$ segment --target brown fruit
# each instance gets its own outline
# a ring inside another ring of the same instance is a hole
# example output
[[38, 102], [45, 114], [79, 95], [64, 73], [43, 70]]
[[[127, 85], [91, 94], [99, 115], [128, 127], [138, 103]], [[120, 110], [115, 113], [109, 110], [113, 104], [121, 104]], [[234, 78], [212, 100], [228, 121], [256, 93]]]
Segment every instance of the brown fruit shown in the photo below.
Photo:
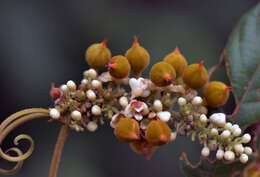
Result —
[[144, 69], [149, 65], [150, 60], [150, 56], [146, 49], [139, 45], [137, 37], [135, 35], [134, 40], [134, 42], [131, 48], [127, 50], [126, 54], [125, 55], [129, 62], [134, 73], [134, 77], [138, 78], [141, 74]]
[[111, 60], [110, 64], [108, 64], [109, 70], [110, 75], [117, 79], [122, 79], [128, 76], [130, 72], [130, 65], [127, 59], [126, 58], [126, 57], [120, 55], [118, 56], [114, 56]]
[[177, 78], [181, 76], [182, 76], [183, 73], [185, 68], [187, 67], [187, 62], [185, 58], [180, 52], [178, 48], [177, 46], [173, 53], [171, 53], [164, 58], [164, 61], [172, 65], [172, 68], [173, 66], [176, 72]]
[[155, 64], [150, 71], [150, 78], [152, 82], [156, 85], [160, 87], [166, 86], [171, 84], [174, 79], [176, 78], [176, 74], [175, 70], [169, 63], [163, 62], [159, 62]]
[[213, 107], [219, 107], [223, 105], [228, 101], [229, 95], [229, 90], [230, 88], [223, 83], [218, 81], [212, 81], [205, 86], [204, 95], [207, 105]]
[[146, 139], [149, 143], [153, 145], [158, 146], [166, 144], [170, 141], [171, 131], [171, 130], [168, 125], [164, 122], [160, 120], [154, 120], [152, 121], [151, 121], [147, 128], [146, 133]]
[[140, 130], [139, 125], [137, 121], [131, 118], [120, 118], [119, 122], [116, 124], [116, 128], [115, 128], [114, 132], [118, 139], [125, 142], [131, 142], [139, 139], [140, 134]]
[[183, 80], [186, 85], [191, 88], [197, 90], [203, 87], [206, 83], [208, 79], [208, 73], [204, 66], [203, 67], [204, 62], [203, 60], [199, 63], [201, 64], [192, 64], [187, 67], [184, 71], [183, 76]]
[[85, 56], [86, 60], [90, 67], [96, 70], [100, 70], [106, 67], [109, 62], [111, 58], [111, 54], [110, 50], [106, 47], [106, 44], [107, 40], [105, 40], [101, 43], [93, 44], [86, 50]]

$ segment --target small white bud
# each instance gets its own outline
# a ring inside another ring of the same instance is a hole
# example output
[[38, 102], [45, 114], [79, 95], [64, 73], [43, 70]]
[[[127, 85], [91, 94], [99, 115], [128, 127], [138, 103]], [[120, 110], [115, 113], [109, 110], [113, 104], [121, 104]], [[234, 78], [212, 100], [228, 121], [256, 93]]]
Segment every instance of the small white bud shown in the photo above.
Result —
[[220, 127], [225, 127], [226, 123], [226, 115], [222, 113], [217, 113], [217, 117], [218, 117], [216, 121], [216, 124]]
[[100, 88], [102, 87], [102, 86], [101, 82], [97, 80], [92, 80], [91, 84], [93, 88], [97, 88], [95, 89]]
[[157, 112], [159, 112], [163, 110], [163, 106], [160, 100], [155, 100], [153, 104], [154, 107]]
[[88, 81], [87, 79], [82, 79], [81, 82], [81, 84], [87, 85]]
[[242, 139], [242, 143], [249, 143], [251, 139], [251, 135], [247, 133], [243, 135]]
[[232, 133], [235, 129], [240, 128], [239, 125], [235, 124], [232, 126]]
[[50, 110], [49, 114], [52, 119], [59, 119], [60, 117], [60, 113], [57, 109], [54, 108], [50, 109]]
[[170, 112], [166, 111], [162, 111], [164, 112], [158, 112], [157, 115], [161, 121], [166, 122], [168, 122], [171, 116]]
[[210, 117], [210, 121], [213, 123], [217, 123], [218, 119], [218, 114], [216, 113], [212, 114]]
[[90, 121], [87, 125], [87, 129], [91, 132], [93, 132], [97, 130], [98, 126], [96, 122], [92, 121]]
[[96, 98], [96, 93], [95, 95], [94, 91], [90, 90], [89, 89], [86, 93], [88, 99], [92, 101], [94, 101]]
[[229, 122], [227, 122], [224, 128], [228, 130], [232, 131], [232, 124]]
[[95, 79], [97, 77], [97, 73], [94, 69], [90, 69], [86, 71], [82, 74], [87, 78], [88, 77], [92, 79]]
[[242, 132], [243, 131], [239, 128], [237, 128], [233, 130], [233, 135], [235, 136], [239, 136]]
[[177, 133], [175, 132], [171, 132], [170, 140], [173, 141], [176, 139]]
[[120, 105], [124, 108], [128, 105], [128, 98], [124, 96], [120, 97], [119, 101]]
[[200, 117], [200, 122], [203, 123], [207, 123], [208, 120], [205, 114], [201, 114]]
[[179, 98], [178, 99], [178, 103], [180, 106], [184, 106], [187, 102], [185, 98], [181, 97]]
[[221, 138], [225, 139], [229, 137], [230, 137], [231, 134], [229, 130], [224, 130], [221, 134]]
[[95, 106], [92, 106], [91, 110], [92, 114], [97, 116], [100, 115], [101, 115], [101, 108], [97, 105], [93, 105]]
[[208, 157], [210, 153], [210, 151], [208, 147], [204, 147], [201, 152], [201, 155], [205, 157]]
[[218, 149], [216, 154], [216, 158], [219, 160], [222, 160], [224, 155], [224, 151], [222, 149]]
[[235, 152], [239, 154], [242, 154], [244, 152], [244, 148], [242, 144], [236, 144], [234, 147]]
[[82, 118], [81, 112], [80, 112], [76, 110], [72, 112], [71, 111], [71, 116], [73, 120], [78, 121], [80, 121]]
[[233, 161], [235, 159], [235, 155], [233, 151], [226, 151], [224, 154], [224, 158], [229, 161]]
[[192, 104], [195, 105], [200, 105], [202, 102], [203, 101], [201, 97], [197, 96], [195, 96], [192, 100]]
[[244, 154], [241, 154], [240, 157], [240, 162], [243, 163], [247, 163], [248, 159], [248, 155]]
[[249, 148], [248, 146], [244, 148], [244, 153], [248, 155], [251, 155], [252, 154], [252, 150], [250, 146]]
[[74, 81], [71, 80], [67, 82], [67, 87], [70, 88], [68, 89], [73, 91], [76, 90], [76, 85]]
[[212, 128], [210, 132], [210, 135], [213, 136], [217, 136], [218, 134], [218, 130], [216, 128]]
[[63, 85], [62, 84], [60, 88], [64, 93], [68, 92], [68, 86], [64, 84]]

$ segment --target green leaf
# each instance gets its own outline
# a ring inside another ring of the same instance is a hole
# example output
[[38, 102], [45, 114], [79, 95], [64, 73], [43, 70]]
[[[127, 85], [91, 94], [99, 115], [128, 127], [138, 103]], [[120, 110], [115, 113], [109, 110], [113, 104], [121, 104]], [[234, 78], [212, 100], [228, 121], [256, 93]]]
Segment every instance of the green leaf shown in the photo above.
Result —
[[243, 164], [239, 161], [237, 161], [230, 163], [225, 163], [222, 161], [216, 161], [212, 162], [207, 159], [201, 158], [200, 162], [196, 165], [192, 165], [187, 158], [186, 154], [184, 152], [180, 158], [180, 165], [183, 172], [186, 177], [230, 177], [235, 174], [239, 174], [239, 173], [243, 172], [244, 168], [254, 160], [257, 158], [253, 155], [251, 155], [247, 164]]
[[253, 123], [260, 120], [260, 104], [259, 99], [260, 77], [260, 4], [259, 4], [243, 17], [233, 31], [226, 48], [227, 49], [226, 62], [230, 64], [226, 66], [226, 67], [230, 82], [232, 86], [237, 108], [234, 113], [236, 117], [236, 122], [241, 126], [245, 126]]

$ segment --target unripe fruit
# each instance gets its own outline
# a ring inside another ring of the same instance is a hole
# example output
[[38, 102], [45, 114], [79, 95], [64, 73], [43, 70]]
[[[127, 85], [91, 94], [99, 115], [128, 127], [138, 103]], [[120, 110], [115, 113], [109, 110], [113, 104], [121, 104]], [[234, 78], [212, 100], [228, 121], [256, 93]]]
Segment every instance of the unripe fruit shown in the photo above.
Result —
[[141, 140], [139, 141], [135, 141], [130, 143], [130, 146], [132, 150], [138, 154], [145, 156], [146, 160], [150, 160], [152, 154], [156, 149], [157, 147], [151, 144], [150, 144], [145, 140]]
[[128, 76], [130, 72], [130, 65], [127, 59], [123, 56], [119, 56], [121, 55], [117, 56], [114, 56], [111, 60], [110, 64], [108, 64], [109, 70], [110, 75], [117, 79], [122, 79]]
[[152, 68], [150, 72], [150, 78], [152, 82], [156, 85], [160, 87], [166, 86], [171, 84], [174, 79], [176, 78], [176, 73], [174, 68], [169, 64], [165, 62], [157, 62]]
[[227, 101], [229, 97], [229, 87], [224, 84], [224, 83], [217, 81], [213, 81], [209, 83], [208, 83], [205, 88], [204, 92], [204, 96], [206, 100], [208, 106], [213, 107], [219, 107], [225, 104]]
[[158, 146], [166, 144], [170, 141], [171, 133], [171, 131], [168, 125], [164, 122], [160, 120], [154, 120], [150, 122], [148, 126], [145, 135], [146, 133], [146, 140], [150, 143], [156, 146]]
[[204, 66], [203, 65], [204, 61], [203, 60], [199, 63], [201, 64], [192, 64], [187, 67], [184, 71], [183, 76], [183, 80], [186, 85], [191, 88], [194, 89], [198, 90], [204, 86], [208, 79], [208, 73]]
[[178, 77], [182, 76], [183, 72], [187, 66], [187, 62], [185, 58], [180, 52], [177, 46], [173, 53], [171, 53], [164, 58], [164, 61], [172, 65], [172, 68], [173, 66], [176, 72], [177, 77]]
[[131, 48], [127, 50], [126, 54], [125, 55], [129, 62], [134, 73], [134, 77], [138, 78], [141, 74], [144, 69], [149, 65], [150, 60], [150, 56], [146, 49], [145, 49], [139, 45], [137, 37], [134, 37], [134, 42]]
[[91, 66], [89, 67], [96, 69], [94, 70], [99, 70], [105, 68], [106, 66], [109, 62], [111, 58], [111, 54], [110, 50], [106, 47], [106, 44], [107, 40], [105, 40], [101, 43], [97, 43], [92, 45], [86, 50], [85, 57], [87, 61], [87, 63]]
[[118, 139], [125, 142], [131, 142], [139, 139], [140, 134], [140, 130], [139, 125], [137, 121], [131, 118], [121, 118], [117, 124], [114, 132]]

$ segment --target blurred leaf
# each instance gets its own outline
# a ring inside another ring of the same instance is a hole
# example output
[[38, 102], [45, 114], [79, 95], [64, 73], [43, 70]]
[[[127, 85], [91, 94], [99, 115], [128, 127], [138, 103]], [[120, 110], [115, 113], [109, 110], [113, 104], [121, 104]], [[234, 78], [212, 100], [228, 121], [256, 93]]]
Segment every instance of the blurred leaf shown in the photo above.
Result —
[[260, 77], [260, 3], [257, 6], [244, 16], [242, 18], [239, 23], [235, 28], [233, 32], [227, 45], [227, 53], [226, 60], [229, 65], [226, 66], [227, 71], [234, 93], [234, 95], [237, 106], [233, 114], [236, 118], [236, 122], [241, 126], [248, 125], [260, 120], [260, 104], [259, 99]]
[[242, 173], [245, 167], [255, 159], [255, 156], [251, 155], [247, 164], [243, 164], [239, 161], [236, 161], [232, 163], [225, 163], [222, 161], [216, 161], [212, 162], [207, 159], [201, 158], [200, 162], [196, 165], [192, 165], [187, 158], [186, 154], [184, 152], [180, 158], [180, 165], [183, 172], [186, 177], [231, 177], [232, 175]]

